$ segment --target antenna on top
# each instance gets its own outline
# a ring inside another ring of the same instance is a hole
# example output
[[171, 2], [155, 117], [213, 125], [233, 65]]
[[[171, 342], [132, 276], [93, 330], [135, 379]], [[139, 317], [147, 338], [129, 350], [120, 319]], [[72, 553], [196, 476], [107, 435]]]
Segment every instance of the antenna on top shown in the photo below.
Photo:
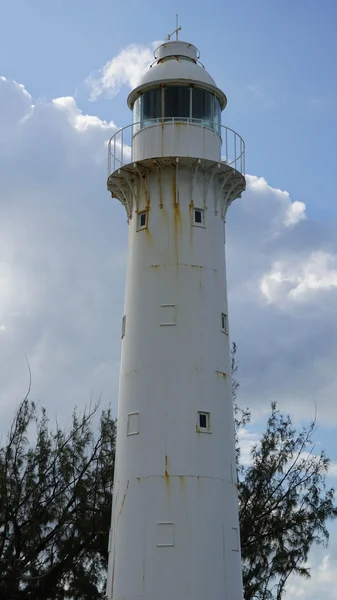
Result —
[[174, 33], [176, 34], [176, 39], [178, 42], [179, 38], [179, 32], [182, 28], [181, 27], [178, 23], [179, 23], [178, 14], [176, 14], [176, 28], [172, 33], [167, 35], [166, 40], [170, 41], [171, 38]]

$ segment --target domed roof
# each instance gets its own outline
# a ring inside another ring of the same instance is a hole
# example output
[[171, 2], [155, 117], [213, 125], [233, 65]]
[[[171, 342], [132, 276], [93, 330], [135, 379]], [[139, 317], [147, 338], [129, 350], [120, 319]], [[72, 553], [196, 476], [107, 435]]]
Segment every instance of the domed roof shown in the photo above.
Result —
[[199, 53], [196, 47], [186, 42], [180, 41], [168, 41], [159, 46], [154, 53], [155, 62], [149, 68], [140, 81], [137, 87], [129, 94], [128, 101], [128, 105], [132, 109], [134, 103], [139, 94], [145, 90], [156, 85], [168, 83], [188, 83], [198, 85], [203, 88], [213, 91], [218, 96], [223, 110], [227, 103], [226, 95], [217, 87], [215, 81], [198, 61], [199, 57]]

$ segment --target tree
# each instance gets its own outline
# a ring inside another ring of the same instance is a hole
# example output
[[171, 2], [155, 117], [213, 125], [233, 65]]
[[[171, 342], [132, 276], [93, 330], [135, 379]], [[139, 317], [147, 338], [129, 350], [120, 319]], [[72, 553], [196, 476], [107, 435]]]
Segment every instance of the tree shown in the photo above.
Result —
[[[38, 411], [37, 406], [27, 396], [18, 408], [8, 435], [6, 443], [0, 450], [0, 600], [63, 600], [67, 598], [92, 600], [102, 598], [105, 586], [109, 525], [115, 449], [115, 423], [109, 410], [101, 413], [99, 424], [94, 434], [93, 419], [99, 405], [90, 408], [79, 417], [74, 410], [71, 424], [65, 432], [56, 425], [55, 430], [50, 432], [46, 410]], [[29, 442], [35, 436], [34, 444]]]
[[[330, 461], [322, 450], [318, 456], [314, 454], [315, 446], [312, 440], [316, 427], [315, 420], [298, 432], [293, 426], [290, 417], [279, 412], [275, 403], [272, 403], [266, 429], [259, 443], [254, 446], [251, 452], [251, 463], [247, 466], [240, 464], [240, 455], [239, 444], [237, 449], [238, 471], [238, 485], [244, 592], [245, 600], [280, 600], [286, 588], [286, 583], [292, 573], [309, 578], [311, 573], [306, 565], [309, 550], [316, 544], [327, 545], [329, 537], [327, 526], [328, 521], [337, 518], [337, 509], [334, 503], [334, 489], [326, 489], [326, 477]], [[248, 409], [242, 410], [236, 405], [237, 392], [239, 385], [235, 378], [237, 370], [236, 355], [236, 347], [234, 343], [232, 351], [233, 396], [237, 430], [250, 422], [250, 413]]]
[[[116, 424], [109, 409], [102, 412], [97, 426], [98, 404], [79, 415], [75, 410], [69, 427], [63, 432], [58, 425], [50, 427], [46, 411], [37, 407], [27, 396], [17, 410], [5, 444], [0, 449], [0, 600], [95, 600], [104, 599], [115, 452]], [[329, 461], [323, 452], [316, 457], [312, 440], [315, 429], [315, 422], [297, 432], [292, 425], [290, 417], [282, 415], [272, 403], [271, 413], [259, 444], [253, 448], [249, 466], [240, 464], [240, 451], [237, 443], [238, 484], [245, 600], [280, 600], [288, 579], [292, 573], [309, 576], [305, 561], [313, 544], [325, 544], [328, 540], [327, 522], [337, 516], [333, 500], [334, 491], [326, 488], [326, 478]], [[236, 348], [234, 344], [232, 356], [233, 393], [237, 430], [249, 424], [250, 412], [237, 407]]]

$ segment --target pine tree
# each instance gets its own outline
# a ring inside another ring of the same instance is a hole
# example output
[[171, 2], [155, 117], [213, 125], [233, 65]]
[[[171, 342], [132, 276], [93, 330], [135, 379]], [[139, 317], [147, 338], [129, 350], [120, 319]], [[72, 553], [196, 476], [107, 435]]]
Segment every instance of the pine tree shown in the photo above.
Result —
[[298, 431], [293, 427], [290, 416], [282, 414], [277, 408], [276, 402], [271, 404], [271, 413], [268, 419], [266, 428], [258, 444], [254, 446], [251, 452], [251, 462], [248, 466], [240, 465], [239, 430], [250, 422], [250, 409], [241, 410], [236, 404], [239, 385], [235, 378], [238, 367], [236, 360], [236, 344], [232, 346], [232, 383], [237, 432], [238, 488], [243, 571], [244, 595], [245, 600], [280, 600], [285, 591], [290, 574], [297, 574], [307, 578], [311, 575], [306, 563], [309, 551], [315, 544], [324, 545], [328, 544], [329, 535], [327, 527], [328, 522], [337, 517], [337, 510], [334, 500], [334, 489], [326, 489], [326, 479], [330, 461], [323, 450], [316, 456], [313, 440], [316, 427], [315, 419], [307, 426]]
[[[74, 410], [70, 426], [64, 431], [56, 424], [51, 428], [45, 408], [39, 409], [27, 396], [18, 407], [4, 445], [0, 449], [0, 600], [96, 600], [104, 598], [106, 578], [115, 452], [116, 423], [109, 410], [102, 411], [97, 426], [98, 404], [81, 414]], [[328, 543], [328, 522], [337, 516], [333, 489], [325, 488], [329, 461], [323, 450], [317, 457], [312, 439], [315, 431], [315, 421], [298, 431], [293, 427], [290, 417], [281, 414], [273, 403], [270, 416], [259, 443], [252, 449], [250, 465], [241, 465], [240, 449], [237, 443], [238, 487], [245, 600], [280, 600], [289, 577], [293, 572], [305, 577], [310, 575], [306, 562], [309, 551], [314, 545]], [[242, 410], [237, 407], [238, 383], [235, 378], [237, 372], [236, 349], [233, 345], [232, 360], [233, 395], [237, 429], [248, 426], [250, 418], [249, 409]]]
[[80, 416], [74, 411], [70, 425], [64, 432], [57, 426], [50, 431], [46, 410], [38, 411], [37, 406], [26, 397], [17, 410], [4, 447], [0, 451], [0, 600], [21, 600], [95, 599], [102, 598], [105, 586], [115, 446], [115, 423], [109, 411], [102, 411], [98, 428], [93, 428], [93, 419], [98, 409], [97, 405]]

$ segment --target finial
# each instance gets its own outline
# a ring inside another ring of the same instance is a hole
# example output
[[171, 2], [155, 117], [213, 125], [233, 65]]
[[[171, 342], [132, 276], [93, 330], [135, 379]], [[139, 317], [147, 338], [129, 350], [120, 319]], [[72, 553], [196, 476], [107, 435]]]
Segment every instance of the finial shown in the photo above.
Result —
[[179, 31], [181, 30], [181, 26], [178, 25], [179, 21], [178, 14], [176, 14], [176, 28], [172, 33], [167, 35], [166, 40], [170, 41], [171, 38], [174, 33], [176, 34], [176, 39], [178, 42], [179, 38]]

